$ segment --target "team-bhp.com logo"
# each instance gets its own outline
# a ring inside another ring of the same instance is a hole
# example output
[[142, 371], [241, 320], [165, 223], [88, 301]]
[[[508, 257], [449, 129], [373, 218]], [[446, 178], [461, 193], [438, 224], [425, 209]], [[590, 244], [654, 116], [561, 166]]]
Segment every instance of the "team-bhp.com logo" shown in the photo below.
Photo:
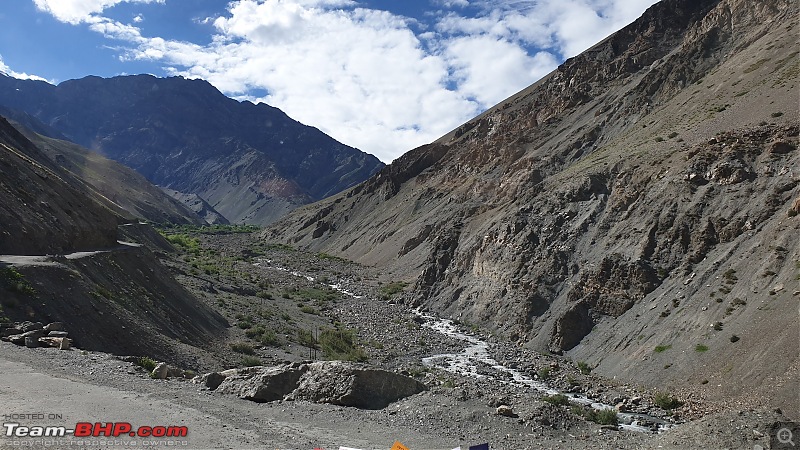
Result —
[[87, 422], [78, 422], [73, 429], [62, 426], [24, 426], [18, 423], [3, 423], [4, 436], [17, 438], [40, 437], [63, 437], [70, 435], [77, 437], [121, 437], [125, 436], [134, 437], [186, 437], [189, 429], [185, 426], [142, 426], [135, 428], [129, 423], [125, 422], [91, 423]]

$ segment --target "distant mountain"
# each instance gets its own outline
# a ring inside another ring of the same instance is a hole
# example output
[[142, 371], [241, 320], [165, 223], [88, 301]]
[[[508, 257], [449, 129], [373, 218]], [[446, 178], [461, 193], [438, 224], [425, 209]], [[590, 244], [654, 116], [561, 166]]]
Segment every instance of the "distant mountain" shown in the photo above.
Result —
[[0, 105], [29, 114], [59, 133], [63, 137], [135, 169], [153, 183], [187, 195], [196, 194], [231, 222], [265, 224], [273, 221], [298, 206], [330, 196], [361, 182], [384, 166], [377, 158], [336, 141], [315, 128], [298, 123], [276, 108], [263, 104], [236, 101], [226, 97], [206, 81], [136, 75], [111, 78], [88, 77], [64, 82], [56, 86], [43, 82], [0, 76]]
[[483, 326], [523, 346], [567, 355], [608, 376], [647, 384], [659, 389], [700, 390], [702, 398], [731, 402], [742, 396], [761, 399], [797, 414], [799, 350], [797, 343], [797, 270], [800, 265], [800, 172], [798, 90], [797, 1], [664, 0], [649, 8], [640, 19], [567, 62], [543, 79], [433, 143], [406, 153], [366, 182], [342, 194], [298, 210], [264, 232], [264, 238], [338, 255], [381, 268], [388, 279], [411, 282], [406, 301], [467, 323]]

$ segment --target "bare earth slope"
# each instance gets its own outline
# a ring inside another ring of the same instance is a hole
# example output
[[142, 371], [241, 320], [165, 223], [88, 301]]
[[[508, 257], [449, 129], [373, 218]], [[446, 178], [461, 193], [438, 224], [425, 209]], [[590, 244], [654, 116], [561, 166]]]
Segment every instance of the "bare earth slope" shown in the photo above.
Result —
[[488, 326], [501, 335], [535, 349], [565, 354], [587, 362], [602, 374], [669, 390], [686, 390], [729, 408], [734, 402], [779, 407], [800, 418], [798, 300], [800, 177], [798, 149], [798, 81], [797, 4], [783, 0], [758, 2], [665, 0], [649, 9], [639, 20], [563, 65], [542, 80], [432, 144], [411, 151], [361, 185], [334, 197], [297, 211], [263, 234], [267, 240], [279, 240], [339, 255], [382, 268], [388, 278], [410, 281], [415, 287], [406, 300], [467, 322]]
[[138, 223], [124, 224], [125, 219], [116, 213], [122, 209], [88, 187], [89, 185], [55, 163], [4, 119], [0, 118], [0, 264], [0, 321], [62, 322], [77, 345], [87, 349], [98, 349], [125, 354], [151, 354], [163, 360], [179, 362], [187, 367], [203, 367], [203, 351], [197, 349], [208, 345], [225, 331], [228, 324], [220, 315], [201, 303], [171, 276], [148, 249], [121, 240], [161, 241], [169, 249], [169, 244], [149, 227]]

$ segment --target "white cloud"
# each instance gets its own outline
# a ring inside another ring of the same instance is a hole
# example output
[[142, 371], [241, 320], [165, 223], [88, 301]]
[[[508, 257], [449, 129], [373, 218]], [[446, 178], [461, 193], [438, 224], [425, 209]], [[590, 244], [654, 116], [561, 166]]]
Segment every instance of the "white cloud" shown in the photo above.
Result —
[[52, 81], [46, 79], [40, 76], [28, 74], [24, 72], [17, 72], [12, 70], [4, 61], [1, 54], [0, 56], [0, 74], [4, 74], [13, 78], [21, 79], [26, 80], [34, 80], [47, 82], [53, 84]]
[[166, 0], [33, 0], [37, 8], [42, 11], [48, 12], [60, 21], [74, 25], [84, 22], [91, 22], [93, 17], [97, 14], [101, 13], [106, 9], [123, 2], [144, 3], [164, 3]]
[[[532, 83], [556, 67], [559, 58], [573, 56], [640, 15], [654, 0], [435, 0], [441, 7], [480, 8], [482, 12], [475, 18], [462, 15], [466, 9], [433, 16], [433, 27], [403, 16], [364, 7], [365, 2], [346, 0], [239, 0], [231, 2], [221, 16], [193, 19], [196, 23], [213, 24], [215, 34], [210, 44], [202, 45], [159, 37], [145, 37], [137, 26], [119, 23], [100, 15], [104, 9], [123, 1], [152, 2], [165, 0], [34, 0], [39, 8], [68, 23], [86, 23], [94, 31], [130, 44], [122, 58], [162, 62], [168, 74], [205, 79], [235, 98], [261, 101], [280, 108], [296, 120], [318, 127], [338, 140], [374, 154], [387, 162], [410, 149], [433, 140]], [[252, 92], [268, 92], [259, 98]]]
[[142, 14], [137, 14], [139, 15], [134, 16], [133, 21], [135, 23], [140, 23], [144, 21], [144, 18]]

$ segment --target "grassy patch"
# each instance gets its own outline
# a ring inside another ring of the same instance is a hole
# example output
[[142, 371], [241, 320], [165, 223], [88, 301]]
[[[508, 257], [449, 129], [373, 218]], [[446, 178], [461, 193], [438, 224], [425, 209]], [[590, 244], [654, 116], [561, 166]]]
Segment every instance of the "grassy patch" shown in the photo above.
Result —
[[260, 359], [254, 356], [244, 356], [241, 361], [242, 366], [247, 367], [253, 367], [262, 365], [262, 363]]
[[354, 330], [329, 328], [322, 331], [319, 337], [319, 344], [322, 351], [326, 358], [332, 360], [366, 361], [368, 358], [364, 350], [356, 345], [355, 340], [355, 334]]
[[0, 282], [8, 291], [15, 292], [25, 295], [32, 296], [36, 294], [36, 292], [30, 282], [25, 279], [23, 275], [13, 267], [7, 267], [0, 270]]
[[573, 405], [569, 397], [563, 394], [553, 394], [555, 395], [546, 396], [541, 399], [544, 401], [550, 403], [557, 406], [566, 406]]
[[572, 411], [575, 414], [583, 417], [587, 420], [603, 425], [618, 425], [618, 412], [612, 409], [606, 409], [598, 410], [577, 406], [573, 406]]
[[380, 288], [381, 297], [384, 299], [388, 299], [397, 294], [403, 291], [409, 284], [405, 282], [392, 282]]
[[235, 352], [247, 355], [254, 355], [255, 351], [251, 345], [243, 342], [230, 343], [230, 348]]
[[654, 352], [659, 353], [661, 353], [671, 348], [673, 346], [669, 345], [659, 345], [655, 347]]
[[667, 393], [660, 392], [655, 395], [654, 400], [654, 404], [660, 408], [665, 410], [669, 410], [676, 409], [684, 404], [676, 398]]
[[592, 367], [587, 363], [583, 361], [578, 361], [577, 366], [579, 370], [583, 375], [587, 375], [591, 373], [592, 369]]
[[146, 371], [151, 372], [156, 368], [157, 362], [149, 357], [140, 357], [136, 360], [135, 364], [145, 369]]
[[695, 347], [695, 351], [701, 353], [705, 352], [709, 350], [709, 347], [703, 344], [697, 344]]

